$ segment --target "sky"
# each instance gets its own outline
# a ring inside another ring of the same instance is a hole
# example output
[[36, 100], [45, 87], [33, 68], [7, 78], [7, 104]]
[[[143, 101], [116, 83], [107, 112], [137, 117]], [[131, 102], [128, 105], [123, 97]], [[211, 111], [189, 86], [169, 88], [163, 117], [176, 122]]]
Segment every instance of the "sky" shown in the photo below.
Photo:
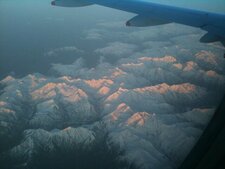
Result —
[[[68, 53], [67, 59], [58, 56], [53, 59], [45, 56], [48, 51], [65, 46], [75, 46], [83, 48], [87, 52], [92, 55], [92, 50], [98, 45], [100, 45], [101, 41], [97, 44], [92, 41], [85, 40], [81, 37], [88, 29], [95, 26], [95, 24], [105, 20], [120, 21], [122, 22], [118, 25], [124, 30], [124, 23], [135, 15], [107, 8], [101, 7], [95, 5], [82, 8], [63, 8], [53, 7], [50, 5], [50, 1], [46, 0], [34, 1], [36, 0], [0, 0], [0, 37], [1, 35], [0, 44], [0, 66], [1, 78], [10, 73], [19, 76], [32, 72], [37, 72], [46, 73], [49, 68], [49, 65], [54, 62], [69, 63], [75, 59], [73, 55]], [[197, 1], [171, 0], [154, 1], [156, 2], [201, 9], [206, 10], [220, 12], [224, 12], [225, 4], [223, 0], [210, 1], [200, 0]], [[95, 63], [97, 59], [93, 56], [88, 56], [92, 63]], [[84, 56], [80, 53], [77, 57]]]
[[[204, 130], [213, 115], [225, 92], [225, 76], [224, 47], [219, 43], [203, 44], [198, 41], [206, 32], [199, 29], [173, 23], [153, 27], [135, 28], [125, 26], [126, 21], [135, 16], [134, 14], [94, 5], [80, 8], [63, 8], [50, 6], [50, 1], [44, 0], [0, 0], [0, 140], [0, 150], [5, 151], [11, 165], [19, 165], [31, 168], [33, 156], [42, 144], [45, 150], [61, 149], [66, 150], [77, 143], [85, 143], [84, 138], [98, 142], [99, 137], [94, 137], [99, 133], [108, 133], [106, 145], [115, 144], [125, 152], [121, 158], [128, 160], [130, 165], [134, 163], [141, 169], [156, 168], [175, 169], [181, 164]], [[223, 13], [225, 1], [221, 0], [214, 1], [198, 0], [193, 1], [177, 0], [155, 0], [155, 2]]]
[[183, 0], [146, 0], [149, 1], [156, 2], [170, 5], [174, 5], [184, 7], [198, 9], [209, 11], [217, 12], [221, 13], [225, 13], [225, 2], [222, 0], [190, 0], [189, 1]]

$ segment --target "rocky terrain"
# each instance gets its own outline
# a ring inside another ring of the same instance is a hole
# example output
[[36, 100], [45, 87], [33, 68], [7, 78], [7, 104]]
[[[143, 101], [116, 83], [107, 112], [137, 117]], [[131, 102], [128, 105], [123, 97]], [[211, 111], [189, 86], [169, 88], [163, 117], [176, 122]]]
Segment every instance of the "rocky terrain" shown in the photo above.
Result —
[[[81, 164], [76, 163], [78, 168], [88, 168], [85, 164], [92, 164], [97, 168], [104, 168], [106, 164], [116, 168], [134, 168], [148, 169], [153, 168], [158, 169], [162, 168], [173, 169], [179, 166], [196, 142], [213, 115], [215, 109], [223, 95], [225, 82], [225, 77], [218, 68], [220, 61], [214, 54], [208, 51], [197, 52], [192, 61], [180, 61], [173, 56], [151, 57], [137, 57], [121, 59], [116, 67], [104, 62], [93, 68], [86, 68], [82, 58], [70, 65], [54, 64], [51, 71], [55, 76], [49, 77], [36, 73], [20, 78], [16, 78], [9, 76], [1, 80], [0, 113], [0, 139], [1, 161], [5, 168], [32, 168], [36, 163], [36, 168], [50, 165], [53, 160], [59, 169], [65, 167], [65, 163], [58, 163], [61, 153], [69, 160], [72, 156], [74, 162], [85, 161]], [[40, 157], [45, 157], [46, 162]], [[93, 164], [97, 160], [99, 164]], [[66, 163], [70, 164], [71, 160]]]

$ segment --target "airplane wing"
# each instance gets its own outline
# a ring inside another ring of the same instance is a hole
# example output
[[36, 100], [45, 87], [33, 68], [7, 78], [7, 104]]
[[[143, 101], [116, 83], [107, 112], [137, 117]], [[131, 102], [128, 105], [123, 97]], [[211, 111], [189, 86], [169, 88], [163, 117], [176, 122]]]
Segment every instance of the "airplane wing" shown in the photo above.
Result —
[[150, 26], [165, 24], [173, 22], [200, 28], [208, 32], [200, 39], [201, 42], [206, 43], [220, 41], [224, 46], [225, 42], [225, 14], [214, 13], [210, 12], [184, 8], [154, 3], [144, 0], [54, 0], [51, 5], [70, 7], [76, 7], [90, 5], [95, 4], [125, 11], [137, 14], [137, 15], [125, 23], [128, 26], [135, 26], [139, 27]]

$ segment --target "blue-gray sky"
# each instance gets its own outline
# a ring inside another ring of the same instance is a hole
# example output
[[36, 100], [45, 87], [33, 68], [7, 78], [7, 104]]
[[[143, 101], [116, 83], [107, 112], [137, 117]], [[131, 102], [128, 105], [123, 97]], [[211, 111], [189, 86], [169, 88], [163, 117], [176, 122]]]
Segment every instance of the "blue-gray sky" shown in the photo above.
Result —
[[[122, 21], [119, 26], [123, 29], [126, 29], [123, 24], [134, 15], [128, 13], [94, 5], [81, 8], [66, 8], [54, 7], [50, 5], [50, 0], [0, 0], [0, 61], [0, 77], [6, 76], [10, 72], [17, 75], [24, 75], [33, 72], [39, 72], [43, 73], [47, 71], [50, 63], [58, 62], [69, 63], [74, 60], [74, 56], [69, 56], [65, 59], [60, 57], [50, 58], [45, 56], [45, 53], [56, 48], [60, 48], [66, 46], [75, 46], [89, 52], [89, 55], [92, 55], [92, 51], [100, 45], [107, 42], [102, 41], [97, 43], [93, 41], [86, 40], [81, 36], [90, 28], [94, 28], [96, 24], [105, 21]], [[190, 1], [180, 0], [151, 0], [151, 1], [168, 4], [218, 12], [225, 12], [225, 1], [221, 0], [195, 0]], [[90, 57], [91, 62], [97, 60]], [[81, 57], [82, 53], [78, 56]]]

